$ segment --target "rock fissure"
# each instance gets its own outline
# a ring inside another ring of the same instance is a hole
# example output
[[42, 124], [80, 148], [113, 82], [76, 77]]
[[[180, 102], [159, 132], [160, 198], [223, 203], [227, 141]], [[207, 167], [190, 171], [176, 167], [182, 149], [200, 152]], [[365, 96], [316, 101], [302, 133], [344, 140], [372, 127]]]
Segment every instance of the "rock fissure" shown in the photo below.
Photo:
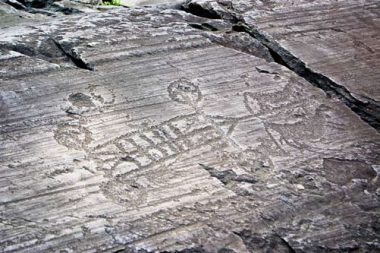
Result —
[[212, 9], [208, 9], [204, 8], [200, 5], [196, 3], [191, 2], [187, 2], [189, 3], [183, 4], [180, 8], [180, 10], [182, 10], [193, 15], [205, 18], [214, 19], [222, 19], [222, 16], [216, 11]]
[[11, 0], [6, 0], [5, 3], [13, 7], [18, 10], [20, 10], [31, 13], [32, 14], [42, 14], [48, 16], [56, 16], [57, 13], [60, 13], [66, 15], [82, 13], [82, 11], [78, 9], [70, 7], [65, 7], [58, 4], [54, 3], [54, 1], [38, 1], [40, 0], [35, 1]]
[[211, 177], [215, 177], [225, 185], [233, 181], [253, 184], [257, 182], [257, 181], [253, 176], [246, 174], [241, 175], [237, 175], [234, 171], [230, 169], [228, 170], [219, 171], [214, 168], [208, 166], [203, 164], [198, 164], [209, 173]]
[[64, 49], [64, 46], [55, 39], [51, 38], [52, 40], [59, 50], [60, 50], [74, 63], [76, 67], [87, 70], [94, 71], [94, 66], [83, 59], [80, 54], [77, 50], [72, 48], [69, 51]]
[[363, 120], [373, 127], [378, 131], [380, 131], [380, 104], [373, 100], [366, 103], [357, 99], [343, 86], [335, 82], [326, 76], [307, 67], [306, 64], [292, 54], [276, 42], [271, 40], [257, 29], [250, 27], [245, 24], [239, 24], [242, 30], [261, 42], [269, 51], [275, 62], [288, 68], [306, 80], [313, 85], [321, 89], [329, 96], [336, 97], [346, 104], [350, 109], [360, 116], [362, 120]]
[[[123, 9], [102, 5], [103, 11], [57, 18], [48, 23], [22, 24], [16, 27], [6, 27], [0, 33], [0, 159], [4, 180], [0, 180], [0, 234], [0, 252], [82, 252], [183, 253], [344, 252], [348, 251], [373, 252], [379, 249], [379, 172], [380, 135], [337, 98], [343, 91], [331, 91], [331, 85], [340, 84], [356, 99], [378, 103], [377, 70], [371, 72], [370, 63], [376, 63], [371, 50], [377, 45], [371, 36], [376, 33], [359, 20], [351, 21], [344, 17], [345, 31], [354, 26], [364, 30], [356, 44], [345, 34], [337, 30], [339, 38], [329, 37], [331, 29], [326, 32], [319, 18], [329, 11], [314, 1], [310, 9], [317, 10], [316, 21], [301, 9], [299, 14], [308, 28], [315, 27], [317, 31], [307, 39], [308, 33], [299, 35], [303, 27], [292, 23], [294, 16], [281, 12], [250, 12], [242, 10], [255, 8], [258, 1], [192, 0], [192, 13], [206, 17], [199, 17], [165, 6]], [[353, 11], [344, 9], [355, 0], [347, 0], [340, 9], [334, 7], [328, 16], [328, 26], [344, 11], [350, 15]], [[283, 1], [261, 1], [265, 8], [287, 4]], [[354, 80], [365, 79], [365, 73], [371, 76], [359, 87], [350, 86]], [[361, 10], [359, 14], [366, 22], [368, 12]], [[352, 75], [336, 74], [353, 69]], [[21, 14], [47, 19], [44, 15]], [[324, 87], [325, 92], [305, 81]], [[284, 7], [291, 12], [297, 7]], [[38, 10], [51, 11], [50, 6]], [[330, 48], [330, 40], [338, 41]], [[46, 0], [16, 0], [20, 2]], [[346, 62], [343, 56], [354, 58]], [[300, 3], [310, 0], [296, 0]]]
[[[194, 15], [214, 19], [218, 18], [226, 21], [231, 22], [233, 31], [246, 33], [261, 43], [269, 52], [273, 60], [277, 63], [287, 68], [306, 80], [311, 84], [321, 89], [330, 97], [336, 97], [346, 105], [361, 118], [361, 119], [380, 132], [380, 102], [368, 98], [366, 102], [364, 102], [354, 97], [347, 88], [339, 84], [328, 77], [309, 68], [305, 63], [268, 36], [256, 28], [246, 24], [244, 20], [235, 13], [228, 13], [231, 17], [225, 18], [215, 10], [211, 9], [207, 9], [200, 5], [195, 3], [187, 3], [182, 6], [182, 10], [183, 10]], [[191, 26], [198, 29], [211, 31], [203, 24], [199, 25], [193, 24]], [[203, 15], [206, 13], [212, 13], [208, 15]]]
[[289, 243], [287, 240], [286, 240], [281, 236], [277, 234], [276, 234], [277, 236], [288, 249], [290, 253], [296, 253], [296, 252], [293, 248]]
[[246, 247], [250, 252], [269, 252], [290, 253], [294, 253], [297, 251], [289, 244], [290, 243], [277, 233], [276, 232], [263, 234], [256, 233], [253, 231], [245, 229], [241, 231], [234, 231], [233, 233], [241, 239]]

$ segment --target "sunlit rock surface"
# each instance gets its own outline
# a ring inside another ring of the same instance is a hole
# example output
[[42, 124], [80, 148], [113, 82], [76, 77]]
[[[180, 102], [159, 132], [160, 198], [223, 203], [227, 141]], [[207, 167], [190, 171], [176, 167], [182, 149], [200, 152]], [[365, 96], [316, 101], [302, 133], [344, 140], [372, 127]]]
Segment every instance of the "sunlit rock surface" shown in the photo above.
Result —
[[[236, 6], [226, 7], [214, 2], [192, 5], [184, 4], [181, 10], [157, 7], [130, 9], [123, 8], [102, 12], [72, 15], [32, 24], [23, 24], [0, 30], [0, 252], [369, 252], [380, 250], [379, 230], [380, 184], [380, 136], [373, 122], [346, 104], [343, 98], [334, 93], [330, 96], [305, 76], [279, 56], [278, 49], [288, 48], [290, 56], [296, 57], [290, 45], [272, 35], [262, 38], [260, 34], [271, 34], [269, 18], [280, 10], [290, 10], [294, 4], [274, 1], [271, 7], [251, 5], [239, 0], [239, 13]], [[350, 48], [346, 44], [340, 48], [331, 47], [328, 56], [337, 55], [336, 60], [328, 58], [332, 69], [307, 66], [320, 77], [339, 83], [332, 74], [346, 71], [339, 55]], [[379, 88], [373, 77], [379, 72], [375, 69], [368, 76], [374, 100]], [[303, 53], [311, 57], [299, 60], [312, 62], [316, 45], [310, 43]], [[366, 23], [359, 12], [352, 24], [358, 29]], [[372, 55], [354, 62], [364, 66], [366, 59], [374, 59]], [[323, 8], [316, 3], [304, 5], [308, 8]], [[362, 95], [368, 88], [356, 86]], [[254, 9], [261, 15], [247, 15]], [[247, 21], [237, 20], [242, 14]]]
[[364, 1], [328, 0], [319, 1], [301, 0], [279, 1], [281, 0], [259, 1], [189, 0], [185, 5], [187, 10], [196, 14], [213, 18], [220, 18], [227, 19], [234, 23], [247, 25], [248, 29], [243, 30], [261, 41], [277, 55], [277, 62], [289, 67], [315, 85], [324, 89], [327, 93], [338, 97], [347, 105], [375, 128], [380, 129], [380, 90], [376, 84], [380, 80], [379, 61], [379, 45], [378, 41], [380, 21], [378, 13], [379, 9], [379, 2], [375, 0]]

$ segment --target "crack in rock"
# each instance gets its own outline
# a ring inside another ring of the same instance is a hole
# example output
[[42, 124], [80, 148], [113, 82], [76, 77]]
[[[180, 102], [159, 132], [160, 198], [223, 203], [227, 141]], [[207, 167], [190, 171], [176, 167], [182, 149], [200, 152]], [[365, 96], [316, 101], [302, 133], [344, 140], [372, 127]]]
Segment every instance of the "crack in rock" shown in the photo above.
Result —
[[261, 42], [249, 35], [248, 34], [233, 30], [235, 26], [230, 23], [226, 23], [225, 21], [217, 21], [212, 23], [210, 22], [208, 23], [204, 22], [200, 24], [198, 23], [190, 23], [189, 26], [196, 29], [203, 31], [203, 36], [204, 36], [213, 42], [219, 45], [229, 48], [251, 55], [264, 59], [268, 62], [273, 62], [275, 61], [272, 56], [272, 54], [268, 48], [264, 46]]
[[257, 181], [253, 176], [246, 174], [241, 175], [237, 175], [234, 171], [230, 169], [228, 170], [220, 171], [213, 168], [205, 165], [203, 164], [198, 164], [209, 173], [211, 177], [215, 177], [225, 185], [232, 181], [239, 182], [241, 182], [253, 184], [257, 182]]
[[282, 237], [276, 233], [272, 234], [259, 234], [248, 230], [244, 230], [240, 232], [233, 232], [240, 237], [250, 252], [256, 252], [258, 253], [263, 252], [290, 253], [294, 253], [296, 252], [290, 244]]
[[242, 30], [258, 40], [270, 51], [273, 58], [277, 63], [286, 67], [315, 86], [321, 89], [329, 96], [334, 96], [338, 98], [347, 105], [350, 109], [361, 117], [361, 119], [365, 121], [379, 132], [380, 132], [380, 103], [373, 100], [366, 103], [359, 100], [352, 96], [352, 95], [347, 88], [335, 82], [328, 77], [309, 68], [306, 65], [303, 61], [296, 57], [287, 50], [279, 45], [278, 43], [270, 39], [256, 28], [251, 27], [241, 22], [236, 29]]
[[38, 41], [19, 42], [13, 43], [0, 43], [0, 49], [10, 50], [24, 55], [30, 57], [40, 59], [47, 62], [61, 65], [62, 64], [72, 63], [75, 66], [82, 69], [93, 71], [94, 69], [93, 64], [87, 62], [76, 49], [71, 46], [65, 46], [53, 38], [48, 35], [42, 37], [44, 38], [38, 38]]
[[65, 50], [64, 46], [56, 40], [52, 38], [53, 41], [59, 50], [60, 49], [78, 68], [86, 69], [87, 70], [94, 71], [94, 67], [92, 64], [85, 61], [80, 54], [75, 48], [71, 48], [70, 50]]
[[[367, 103], [355, 98], [346, 87], [335, 82], [330, 78], [307, 67], [307, 65], [300, 59], [295, 56], [267, 35], [260, 31], [256, 28], [246, 24], [244, 20], [236, 14], [229, 11], [228, 16], [224, 13], [219, 13], [219, 10], [215, 10], [213, 6], [209, 3], [205, 3], [206, 6], [189, 1], [188, 1], [182, 5], [182, 10], [191, 14], [212, 19], [222, 19], [231, 22], [234, 31], [248, 34], [253, 38], [260, 42], [270, 53], [271, 57], [277, 63], [289, 69], [306, 80], [311, 84], [323, 90], [329, 97], [336, 97], [345, 104], [363, 120], [379, 132], [380, 132], [380, 102], [370, 99], [369, 98]], [[204, 25], [197, 26], [193, 24], [191, 26], [200, 29], [205, 29]]]
[[192, 1], [187, 1], [184, 5], [183, 3], [181, 10], [183, 10], [196, 16], [212, 19], [221, 19], [222, 17], [219, 13], [211, 8], [207, 9], [197, 3], [191, 2]]
[[61, 66], [68, 65], [72, 65], [82, 69], [91, 70], [95, 70], [92, 64], [86, 62], [77, 51], [70, 46], [69, 49], [64, 49], [64, 46], [56, 40], [48, 35], [49, 34], [44, 34], [43, 36], [31, 41], [22, 41], [11, 43], [0, 43], [0, 49], [12, 51], [16, 52], [29, 57], [39, 59], [50, 63], [57, 64]]
[[24, 0], [5, 0], [4, 2], [9, 5], [19, 10], [20, 10], [34, 14], [41, 14], [49, 16], [56, 16], [56, 12], [66, 15], [82, 13], [84, 13], [80, 10], [75, 8], [69, 7], [65, 7], [59, 4], [54, 3], [54, 1], [50, 0], [47, 1], [41, 0], [28, 1]]
[[[105, 43], [93, 48], [99, 54], [113, 53], [105, 58], [96, 58], [100, 79], [74, 68], [71, 63], [82, 69], [95, 70], [81, 55], [82, 43], [72, 42], [77, 32], [60, 37], [61, 29], [30, 39], [20, 51], [37, 58], [70, 63], [70, 68], [52, 74], [6, 80], [6, 88], [11, 90], [0, 91], [0, 105], [6, 118], [3, 132], [15, 139], [6, 139], [5, 154], [11, 176], [1, 212], [0, 223], [9, 222], [17, 234], [7, 228], [5, 236], [6, 251], [62, 250], [68, 244], [76, 251], [138, 252], [199, 253], [277, 252], [282, 253], [307, 252], [327, 252], [332, 242], [338, 241], [337, 246], [350, 252], [356, 245], [341, 246], [339, 240], [363, 245], [365, 241], [378, 242], [373, 234], [380, 232], [380, 225], [376, 223], [377, 191], [378, 174], [370, 157], [378, 145], [375, 131], [366, 126], [353, 131], [337, 130], [330, 125], [319, 131], [320, 125], [324, 127], [326, 113], [335, 113], [334, 104], [324, 98], [311, 86], [302, 91], [298, 82], [283, 83], [282, 74], [287, 78], [290, 72], [275, 64], [267, 64], [262, 60], [214, 45], [188, 27], [182, 19], [178, 30], [167, 12], [170, 23], [163, 25], [154, 16], [135, 13], [136, 23], [126, 19], [124, 13], [111, 13], [109, 18], [101, 15], [95, 20], [101, 31], [112, 31], [98, 37], [90, 37], [84, 43]], [[243, 51], [243, 44], [248, 53], [278, 63], [315, 82], [325, 77], [305, 69], [305, 64], [258, 31], [242, 22], [229, 23], [223, 29], [224, 15], [200, 10], [192, 6], [192, 12], [211, 17], [209, 21], [188, 24], [222, 45]], [[12, 222], [14, 213], [42, 222], [46, 229], [26, 220]], [[76, 26], [78, 19], [69, 19], [64, 29], [82, 32], [84, 25]], [[116, 62], [120, 52], [140, 57]], [[345, 110], [342, 117], [350, 117], [355, 124], [361, 121]], [[262, 74], [252, 78], [255, 86], [248, 88], [255, 69]], [[135, 67], [114, 71], [120, 66], [128, 65]], [[198, 49], [203, 41], [207, 41], [204, 51]], [[43, 47], [31, 43], [43, 39]], [[86, 113], [83, 117], [66, 115], [62, 112], [78, 115]], [[194, 160], [204, 169], [194, 168]], [[125, 27], [118, 24], [132, 22]], [[183, 33], [176, 33], [183, 28], [187, 30]], [[327, 245], [322, 251], [319, 244]], [[65, 111], [69, 102], [72, 106]]]

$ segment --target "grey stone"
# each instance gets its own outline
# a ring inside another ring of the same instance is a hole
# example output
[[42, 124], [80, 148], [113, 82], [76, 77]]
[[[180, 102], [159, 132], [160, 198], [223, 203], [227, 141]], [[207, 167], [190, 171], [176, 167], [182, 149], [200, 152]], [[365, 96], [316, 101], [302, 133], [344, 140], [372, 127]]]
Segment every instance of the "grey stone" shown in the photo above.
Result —
[[258, 39], [276, 55], [277, 62], [288, 67], [315, 85], [325, 90], [328, 95], [337, 97], [375, 128], [380, 129], [380, 92], [374, 84], [379, 80], [379, 58], [376, 52], [379, 21], [377, 12], [378, 8], [378, 1], [344, 1], [340, 0], [316, 1], [303, 0], [291, 1], [259, 1], [189, 0], [183, 5], [186, 10], [197, 15], [212, 18], [221, 18], [235, 22], [239, 22], [245, 25], [242, 31]]
[[[379, 165], [380, 134], [340, 100], [327, 97], [325, 92], [282, 64], [271, 47], [257, 34], [261, 31], [235, 19], [237, 8], [210, 2], [209, 6], [225, 10], [203, 11], [199, 17], [180, 10], [157, 7], [112, 9], [106, 12], [85, 13], [52, 19], [45, 23], [22, 24], [0, 30], [0, 252], [240, 252], [375, 252], [380, 249], [379, 232], [379, 179], [376, 169]], [[271, 1], [274, 6], [257, 10], [264, 16], [279, 11], [275, 6], [281, 1]], [[240, 0], [241, 15], [246, 15], [249, 6]], [[309, 5], [317, 9], [320, 1]]]

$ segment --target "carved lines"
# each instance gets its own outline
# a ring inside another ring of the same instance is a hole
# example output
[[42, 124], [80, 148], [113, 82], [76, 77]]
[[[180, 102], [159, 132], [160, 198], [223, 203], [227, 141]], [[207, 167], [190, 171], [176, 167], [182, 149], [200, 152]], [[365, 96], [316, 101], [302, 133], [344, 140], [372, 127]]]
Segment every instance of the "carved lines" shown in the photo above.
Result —
[[198, 86], [192, 82], [184, 78], [180, 79], [172, 82], [168, 87], [168, 91], [169, 95], [172, 100], [182, 104], [194, 105], [198, 103], [202, 98], [202, 95], [200, 90]]
[[71, 123], [72, 124], [68, 123], [64, 124], [58, 125], [57, 129], [54, 134], [54, 137], [57, 141], [60, 144], [73, 149], [80, 150], [85, 149], [86, 145], [91, 142], [92, 138], [91, 137], [91, 132], [79, 124]]
[[[179, 155], [201, 147], [203, 146], [222, 141], [222, 137], [218, 131], [212, 126], [205, 122], [201, 122], [196, 114], [175, 118], [161, 124], [122, 136], [97, 147], [90, 151], [90, 156], [97, 161], [102, 169], [114, 169], [123, 163], [133, 163], [136, 169], [146, 169], [173, 158], [175, 158]], [[104, 165], [111, 162], [110, 167]]]

